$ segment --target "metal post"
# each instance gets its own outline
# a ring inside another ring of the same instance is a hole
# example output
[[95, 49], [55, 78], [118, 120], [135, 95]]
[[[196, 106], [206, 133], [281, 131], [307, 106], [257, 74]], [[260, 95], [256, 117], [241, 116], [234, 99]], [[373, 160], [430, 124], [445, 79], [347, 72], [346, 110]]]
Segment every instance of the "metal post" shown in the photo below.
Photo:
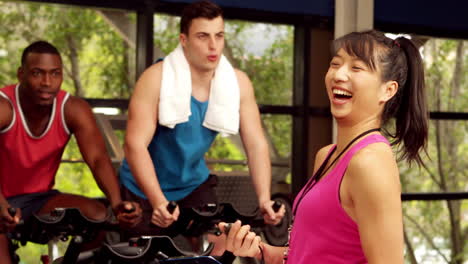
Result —
[[292, 176], [292, 192], [295, 196], [300, 190], [307, 180], [308, 149], [309, 119], [309, 79], [310, 43], [310, 28], [306, 25], [295, 25], [294, 42], [294, 78], [293, 103], [297, 110], [293, 118], [293, 134], [292, 157], [293, 157], [291, 170]]
[[136, 76], [136, 80], [141, 75], [146, 68], [152, 64], [153, 60], [153, 37], [154, 15], [155, 7], [153, 1], [144, 1], [142, 6], [137, 10], [137, 28], [136, 63], [137, 67]]

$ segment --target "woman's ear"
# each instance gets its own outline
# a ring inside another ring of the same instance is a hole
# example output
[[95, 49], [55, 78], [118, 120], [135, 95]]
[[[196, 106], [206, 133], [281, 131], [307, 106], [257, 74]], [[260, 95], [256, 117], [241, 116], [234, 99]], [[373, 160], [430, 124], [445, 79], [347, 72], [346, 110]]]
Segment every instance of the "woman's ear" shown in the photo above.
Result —
[[384, 103], [390, 100], [396, 94], [398, 90], [398, 83], [395, 81], [389, 81], [384, 84], [383, 85], [383, 92], [380, 99], [382, 100], [380, 101]]

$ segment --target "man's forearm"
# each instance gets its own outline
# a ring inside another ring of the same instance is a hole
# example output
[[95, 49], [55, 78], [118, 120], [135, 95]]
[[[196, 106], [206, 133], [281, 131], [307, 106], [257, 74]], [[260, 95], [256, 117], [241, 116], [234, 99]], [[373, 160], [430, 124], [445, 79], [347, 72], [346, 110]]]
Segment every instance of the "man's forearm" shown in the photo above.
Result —
[[163, 193], [159, 184], [154, 166], [148, 151], [146, 148], [140, 150], [127, 147], [125, 152], [127, 161], [130, 167], [132, 173], [138, 185], [148, 199], [153, 208], [157, 207], [161, 203], [166, 201], [165, 195]]
[[8, 207], [9, 205], [8, 201], [6, 199], [0, 191], [0, 208], [6, 206], [4, 207]]
[[252, 174], [253, 179], [252, 177], [254, 187], [258, 198], [258, 202], [262, 204], [271, 200], [271, 186], [270, 188], [271, 182], [271, 178], [270, 176], [265, 174], [266, 173], [259, 173], [255, 174]]
[[269, 157], [267, 148], [260, 148], [253, 152], [248, 154], [248, 162], [250, 173], [252, 177], [253, 184], [260, 204], [271, 200], [271, 165]]
[[93, 174], [98, 185], [101, 190], [103, 191], [110, 203], [112, 208], [114, 208], [121, 203], [121, 197], [119, 183], [118, 179], [111, 164], [109, 160], [103, 159], [98, 160], [92, 169]]

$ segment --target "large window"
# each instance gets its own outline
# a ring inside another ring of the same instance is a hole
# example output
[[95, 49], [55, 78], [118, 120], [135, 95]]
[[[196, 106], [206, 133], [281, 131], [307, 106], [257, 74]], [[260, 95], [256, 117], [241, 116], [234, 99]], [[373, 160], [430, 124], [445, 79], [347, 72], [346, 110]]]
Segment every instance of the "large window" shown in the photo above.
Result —
[[[420, 43], [424, 62], [429, 109], [433, 113], [442, 113], [448, 119], [431, 119], [429, 126], [429, 137], [427, 154], [424, 158], [426, 168], [410, 167], [403, 163], [399, 164], [401, 176], [403, 192], [430, 192], [434, 193], [463, 192], [468, 192], [468, 122], [464, 119], [453, 119], [455, 113], [466, 113], [468, 108], [467, 80], [468, 66], [468, 56], [467, 41], [431, 38], [415, 36], [411, 36], [416, 42]], [[407, 263], [465, 263], [468, 259], [468, 200], [451, 200], [438, 202], [432, 201], [413, 201], [404, 203], [404, 214], [406, 250]]]
[[[0, 2], [0, 20], [2, 24], [0, 31], [0, 81], [5, 84], [16, 82], [16, 71], [19, 65], [22, 50], [30, 43], [37, 40], [45, 40], [55, 45], [61, 53], [64, 63], [64, 82], [61, 88], [75, 95], [85, 97], [108, 98], [117, 98], [128, 97], [129, 92], [134, 83], [134, 67], [135, 25], [135, 13], [115, 10], [102, 10], [81, 8], [58, 5], [32, 3]], [[128, 25], [122, 26], [125, 22]]]

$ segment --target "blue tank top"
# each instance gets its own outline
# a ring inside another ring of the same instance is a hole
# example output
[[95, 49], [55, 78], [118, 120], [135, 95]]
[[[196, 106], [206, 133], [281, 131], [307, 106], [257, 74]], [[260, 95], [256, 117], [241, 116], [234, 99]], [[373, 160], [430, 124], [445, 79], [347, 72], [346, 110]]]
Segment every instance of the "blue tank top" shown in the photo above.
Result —
[[[148, 149], [155, 168], [159, 183], [168, 201], [177, 201], [187, 196], [201, 184], [209, 178], [209, 170], [204, 159], [204, 155], [209, 149], [218, 132], [208, 129], [202, 125], [209, 101], [201, 102], [191, 96], [191, 114], [188, 122], [183, 123], [176, 125], [173, 129], [159, 125], [154, 136], [149, 144]], [[147, 199], [145, 195], [138, 186], [131, 172], [125, 158], [119, 172], [121, 183], [128, 189], [135, 194], [143, 198]]]

